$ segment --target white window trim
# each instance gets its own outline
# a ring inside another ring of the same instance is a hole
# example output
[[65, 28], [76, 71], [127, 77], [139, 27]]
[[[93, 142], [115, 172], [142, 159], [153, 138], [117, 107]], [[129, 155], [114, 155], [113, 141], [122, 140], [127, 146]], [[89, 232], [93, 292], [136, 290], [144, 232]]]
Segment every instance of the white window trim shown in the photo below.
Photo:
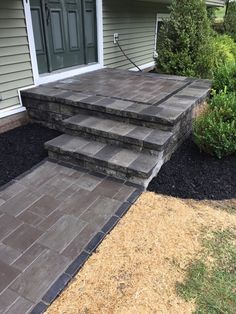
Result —
[[156, 47], [157, 40], [158, 28], [158, 22], [162, 21], [166, 19], [169, 19], [170, 15], [171, 14], [161, 13], [157, 13], [156, 18], [156, 27], [155, 32], [154, 47], [154, 56], [156, 52], [157, 54]]
[[97, 44], [98, 62], [94, 64], [90, 65], [80, 66], [71, 68], [66, 68], [62, 70], [56, 71], [51, 73], [47, 73], [42, 75], [39, 74], [38, 67], [34, 38], [30, 7], [30, 0], [23, 0], [25, 16], [29, 45], [30, 53], [32, 68], [34, 83], [37, 87], [37, 85], [49, 83], [58, 80], [85, 73], [93, 71], [100, 69], [104, 67], [103, 52], [103, 19], [102, 0], [96, 0], [97, 24]]

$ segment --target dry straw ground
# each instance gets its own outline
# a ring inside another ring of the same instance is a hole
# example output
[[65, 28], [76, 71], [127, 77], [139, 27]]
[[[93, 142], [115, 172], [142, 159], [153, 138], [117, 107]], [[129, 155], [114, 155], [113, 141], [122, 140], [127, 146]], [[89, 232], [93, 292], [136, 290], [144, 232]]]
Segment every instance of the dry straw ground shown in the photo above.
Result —
[[192, 313], [195, 307], [194, 303], [187, 303], [176, 294], [176, 282], [181, 282], [185, 277], [186, 266], [200, 255], [202, 235], [211, 230], [221, 230], [236, 226], [236, 215], [229, 210], [236, 207], [236, 200], [221, 203], [207, 202], [185, 201], [148, 192], [142, 195], [112, 232], [103, 242], [97, 251], [88, 261], [69, 286], [51, 306], [46, 314], [85, 314], [102, 313], [127, 314], [148, 313], [177, 314]]

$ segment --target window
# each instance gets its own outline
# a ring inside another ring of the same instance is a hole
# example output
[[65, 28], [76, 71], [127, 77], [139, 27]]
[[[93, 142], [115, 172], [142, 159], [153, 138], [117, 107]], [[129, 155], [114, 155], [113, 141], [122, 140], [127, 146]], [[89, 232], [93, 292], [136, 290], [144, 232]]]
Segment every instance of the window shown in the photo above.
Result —
[[161, 26], [164, 24], [164, 20], [169, 18], [169, 14], [157, 14], [156, 19], [156, 29], [155, 34], [154, 51], [154, 58], [156, 59], [158, 57], [157, 48], [157, 41], [158, 35], [160, 31]]

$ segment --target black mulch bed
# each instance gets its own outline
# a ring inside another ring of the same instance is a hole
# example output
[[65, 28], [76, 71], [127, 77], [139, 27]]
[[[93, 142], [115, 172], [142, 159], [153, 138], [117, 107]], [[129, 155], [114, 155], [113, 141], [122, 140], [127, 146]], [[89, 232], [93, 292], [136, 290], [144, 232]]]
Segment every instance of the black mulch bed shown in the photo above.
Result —
[[166, 195], [183, 198], [190, 198], [200, 200], [206, 199], [213, 200], [231, 199], [236, 197], [236, 155], [227, 157], [220, 160], [206, 154], [200, 153], [197, 147], [189, 137], [173, 155], [171, 159], [164, 165], [158, 175], [153, 179], [149, 185], [148, 190]]
[[58, 136], [60, 133], [54, 130], [49, 129], [36, 124], [28, 124], [28, 125], [17, 128], [2, 134], [0, 134], [0, 186], [5, 184], [31, 168], [41, 161], [47, 156], [47, 152], [44, 148], [44, 144], [45, 142]]

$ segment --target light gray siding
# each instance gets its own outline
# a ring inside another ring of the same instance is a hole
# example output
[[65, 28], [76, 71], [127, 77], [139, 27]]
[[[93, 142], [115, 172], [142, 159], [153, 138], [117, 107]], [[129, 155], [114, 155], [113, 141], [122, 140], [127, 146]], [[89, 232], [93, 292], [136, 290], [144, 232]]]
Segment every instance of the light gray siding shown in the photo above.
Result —
[[31, 65], [26, 28], [24, 14], [23, 5], [21, 0], [0, 0], [0, 95], [2, 99], [0, 102], [0, 110], [6, 108], [17, 105], [19, 104], [18, 89], [33, 84]]
[[150, 2], [145, 2], [134, 0], [119, 0], [121, 1], [113, 0], [103, 0], [103, 17], [104, 39], [104, 62], [105, 66], [112, 67], [125, 68], [129, 69], [134, 67], [122, 54], [117, 46], [113, 44], [113, 33], [119, 33], [119, 41], [127, 55], [140, 66], [149, 63], [153, 61], [153, 56], [155, 41], [156, 17], [157, 13], [168, 13], [168, 9], [166, 5]]
[[208, 0], [210, 1], [206, 1], [207, 5], [212, 6], [224, 6], [225, 5], [225, 1], [223, 0]]

